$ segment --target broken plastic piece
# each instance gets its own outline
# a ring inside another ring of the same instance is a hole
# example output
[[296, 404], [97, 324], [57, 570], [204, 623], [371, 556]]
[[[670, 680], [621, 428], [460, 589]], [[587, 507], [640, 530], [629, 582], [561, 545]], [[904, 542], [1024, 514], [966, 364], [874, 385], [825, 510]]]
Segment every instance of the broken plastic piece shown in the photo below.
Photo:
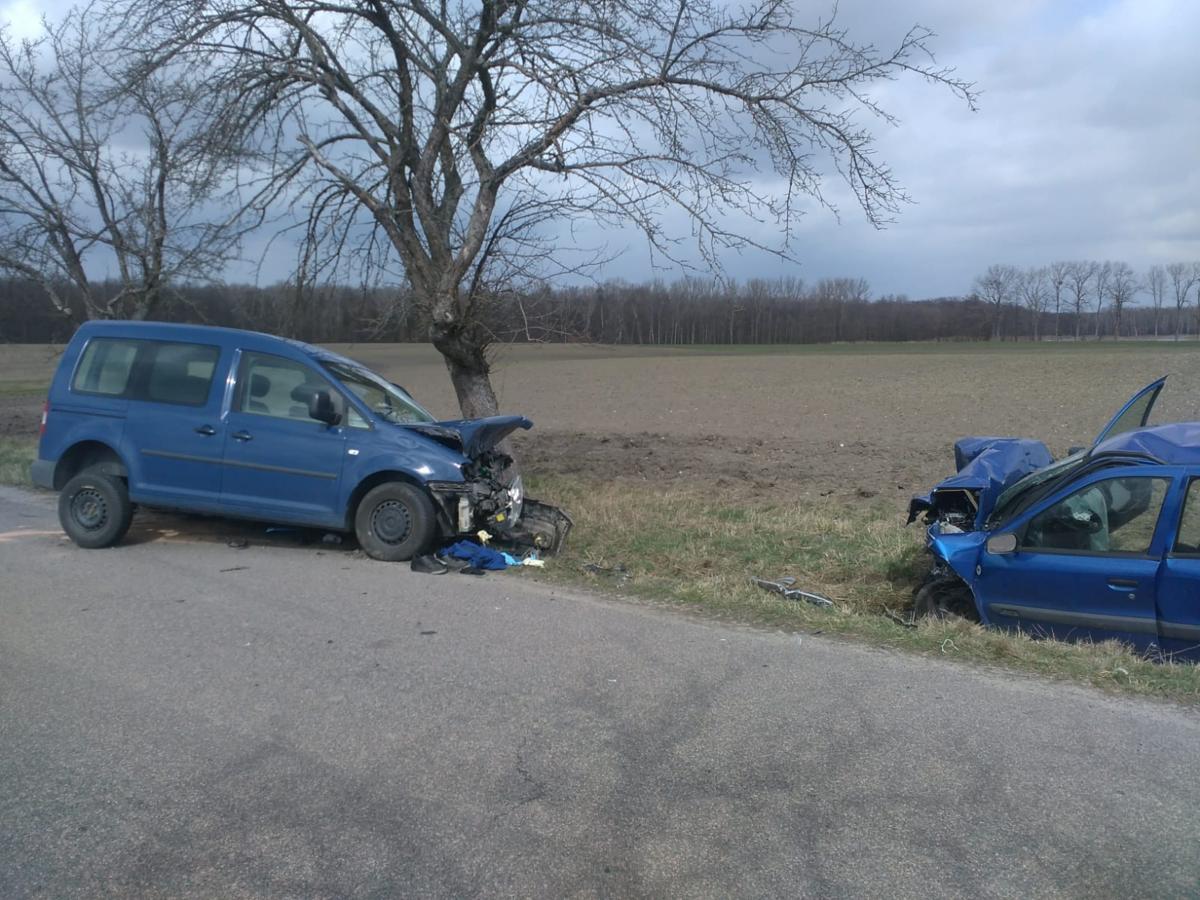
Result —
[[832, 608], [835, 604], [831, 599], [820, 594], [813, 592], [791, 587], [796, 581], [795, 577], [785, 576], [774, 581], [753, 577], [750, 580], [752, 584], [764, 590], [781, 595], [785, 599], [795, 601], [804, 601], [822, 608]]

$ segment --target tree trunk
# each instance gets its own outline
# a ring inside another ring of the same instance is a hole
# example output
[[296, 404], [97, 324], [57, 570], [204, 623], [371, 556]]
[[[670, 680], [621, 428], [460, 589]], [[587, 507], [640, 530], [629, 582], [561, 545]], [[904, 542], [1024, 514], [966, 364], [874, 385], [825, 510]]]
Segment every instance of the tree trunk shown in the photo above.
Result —
[[498, 404], [490, 380], [490, 366], [486, 358], [485, 342], [455, 327], [435, 326], [432, 334], [434, 347], [443, 355], [462, 415], [466, 418], [479, 418], [496, 415], [498, 411]]

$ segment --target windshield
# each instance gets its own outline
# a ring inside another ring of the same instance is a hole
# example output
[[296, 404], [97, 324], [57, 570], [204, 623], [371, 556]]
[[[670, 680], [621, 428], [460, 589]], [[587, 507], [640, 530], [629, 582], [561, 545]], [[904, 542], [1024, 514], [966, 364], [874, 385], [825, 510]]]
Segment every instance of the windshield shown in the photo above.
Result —
[[332, 360], [321, 360], [321, 365], [369, 407], [375, 413], [386, 421], [397, 424], [426, 423], [435, 421], [434, 417], [405, 392], [369, 370]]
[[1024, 500], [1031, 501], [1038, 495], [1033, 489], [1073, 470], [1084, 462], [1087, 455], [1087, 451], [1079, 451], [1034, 472], [1030, 473], [1000, 494], [990, 518], [993, 522], [1015, 513], [1025, 506], [1020, 501]]

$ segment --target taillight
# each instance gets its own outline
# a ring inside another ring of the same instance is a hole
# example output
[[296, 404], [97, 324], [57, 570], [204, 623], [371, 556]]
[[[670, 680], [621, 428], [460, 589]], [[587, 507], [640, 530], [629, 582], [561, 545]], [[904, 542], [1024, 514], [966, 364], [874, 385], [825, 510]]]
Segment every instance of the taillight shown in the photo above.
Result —
[[44, 435], [47, 425], [49, 406], [48, 400], [44, 402], [39, 432], [39, 437]]

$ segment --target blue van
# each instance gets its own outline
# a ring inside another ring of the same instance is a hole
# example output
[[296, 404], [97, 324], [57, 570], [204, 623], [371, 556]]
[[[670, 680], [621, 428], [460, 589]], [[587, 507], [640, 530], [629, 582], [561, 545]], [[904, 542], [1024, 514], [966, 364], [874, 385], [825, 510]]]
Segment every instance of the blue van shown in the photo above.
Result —
[[530, 420], [517, 416], [439, 422], [401, 388], [356, 362], [316, 346], [259, 333], [192, 325], [108, 321], [83, 324], [68, 345], [53, 380], [43, 417], [38, 457], [31, 470], [35, 485], [60, 491], [59, 516], [64, 530], [78, 546], [109, 547], [125, 535], [136, 505], [354, 532], [363, 550], [375, 559], [408, 560], [439, 540], [486, 529], [516, 533], [545, 548], [556, 541], [553, 516], [529, 516], [520, 476], [509, 476], [511, 461], [496, 445], [514, 430], [531, 428]]

